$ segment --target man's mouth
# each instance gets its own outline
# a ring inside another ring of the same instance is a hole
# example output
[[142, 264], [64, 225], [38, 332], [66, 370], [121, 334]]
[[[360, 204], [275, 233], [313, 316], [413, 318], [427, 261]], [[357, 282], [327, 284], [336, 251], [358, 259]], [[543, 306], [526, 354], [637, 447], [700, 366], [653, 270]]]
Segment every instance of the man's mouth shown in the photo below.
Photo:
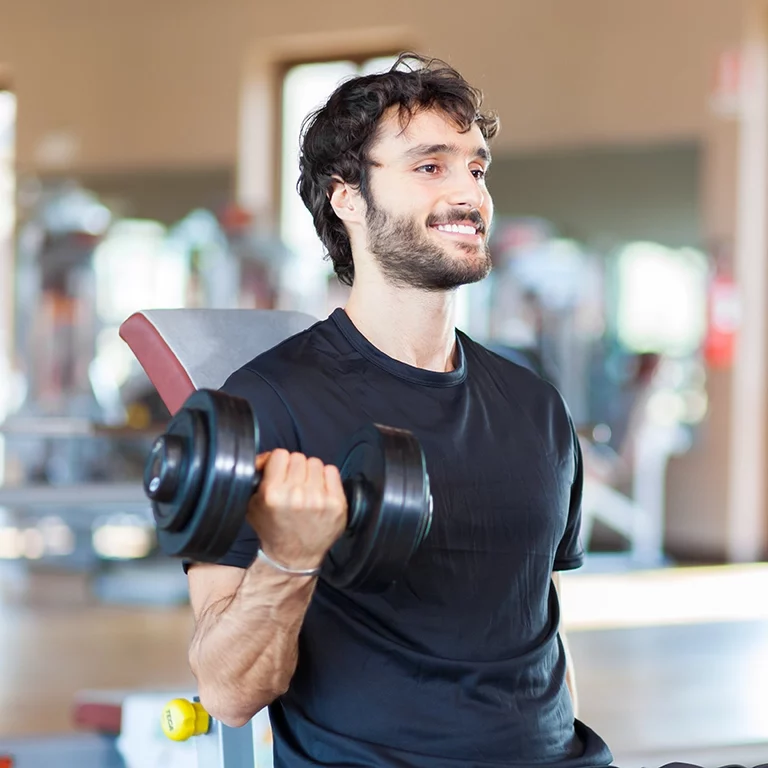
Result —
[[482, 240], [482, 230], [470, 223], [466, 222], [461, 223], [441, 224], [432, 225], [431, 228], [443, 234], [454, 238], [465, 239], [470, 239], [476, 241]]

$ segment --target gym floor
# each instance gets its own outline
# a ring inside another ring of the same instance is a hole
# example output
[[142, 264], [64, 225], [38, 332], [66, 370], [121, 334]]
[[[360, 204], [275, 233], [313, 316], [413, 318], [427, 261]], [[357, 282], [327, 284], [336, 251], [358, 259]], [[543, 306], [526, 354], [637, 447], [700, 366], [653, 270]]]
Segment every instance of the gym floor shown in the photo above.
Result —
[[[573, 653], [580, 694], [581, 718], [604, 736], [622, 768], [644, 765], [653, 768], [675, 760], [706, 766], [768, 764], [768, 629], [768, 566], [743, 566], [726, 568], [670, 569], [656, 572], [612, 574], [565, 574], [563, 581], [564, 620]], [[83, 576], [55, 573], [11, 577], [0, 573], [0, 744], [13, 737], [72, 733], [75, 729], [70, 712], [77, 693], [87, 689], [188, 689], [195, 685], [187, 667], [186, 650], [192, 626], [188, 607], [125, 608], [98, 603]]]

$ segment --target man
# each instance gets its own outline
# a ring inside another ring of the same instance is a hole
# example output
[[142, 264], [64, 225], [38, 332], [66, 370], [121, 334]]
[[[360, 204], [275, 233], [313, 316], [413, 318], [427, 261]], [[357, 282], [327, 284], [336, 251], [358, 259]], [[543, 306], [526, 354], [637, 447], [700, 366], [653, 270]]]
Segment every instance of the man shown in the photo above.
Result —
[[[238, 727], [268, 705], [274, 734], [276, 766], [396, 766], [426, 768], [505, 766], [605, 766], [612, 755], [599, 737], [574, 717], [575, 694], [561, 633], [555, 571], [578, 567], [583, 557], [579, 542], [581, 467], [578, 445], [568, 412], [556, 390], [535, 374], [484, 349], [454, 327], [455, 288], [483, 279], [491, 269], [487, 240], [493, 211], [486, 181], [497, 118], [481, 112], [481, 96], [450, 66], [404, 55], [390, 72], [346, 81], [304, 125], [299, 189], [340, 279], [353, 287], [346, 307], [259, 357], [231, 376], [223, 390], [250, 400], [260, 420], [264, 476], [238, 541], [219, 565], [192, 565], [188, 571], [196, 628], [189, 655], [203, 705], [221, 721]], [[332, 463], [352, 432], [372, 421], [413, 431], [424, 449], [435, 501], [431, 533], [400, 579], [384, 593], [372, 595], [334, 588], [316, 576], [321, 561], [346, 524], [345, 501], [338, 472]]]

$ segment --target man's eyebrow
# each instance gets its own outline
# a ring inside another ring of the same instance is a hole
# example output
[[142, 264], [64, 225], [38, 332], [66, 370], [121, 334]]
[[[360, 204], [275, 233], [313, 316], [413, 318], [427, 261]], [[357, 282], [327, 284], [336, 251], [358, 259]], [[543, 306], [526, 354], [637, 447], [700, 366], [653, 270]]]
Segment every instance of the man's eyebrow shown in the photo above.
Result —
[[[456, 144], [420, 144], [411, 148], [405, 153], [405, 157], [410, 160], [417, 159], [427, 156], [441, 154], [456, 155], [460, 155], [464, 154], [464, 150]], [[491, 157], [490, 153], [486, 147], [480, 146], [471, 153], [473, 157], [481, 159], [490, 165], [491, 161]]]

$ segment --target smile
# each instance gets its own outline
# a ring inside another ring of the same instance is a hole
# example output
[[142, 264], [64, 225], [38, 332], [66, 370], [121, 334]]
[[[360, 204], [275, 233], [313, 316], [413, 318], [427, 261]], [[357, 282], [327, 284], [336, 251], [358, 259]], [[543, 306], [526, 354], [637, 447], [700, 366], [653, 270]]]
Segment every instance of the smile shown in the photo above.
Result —
[[480, 239], [480, 235], [474, 226], [467, 224], [441, 224], [430, 227], [446, 235], [457, 236], [464, 238]]

